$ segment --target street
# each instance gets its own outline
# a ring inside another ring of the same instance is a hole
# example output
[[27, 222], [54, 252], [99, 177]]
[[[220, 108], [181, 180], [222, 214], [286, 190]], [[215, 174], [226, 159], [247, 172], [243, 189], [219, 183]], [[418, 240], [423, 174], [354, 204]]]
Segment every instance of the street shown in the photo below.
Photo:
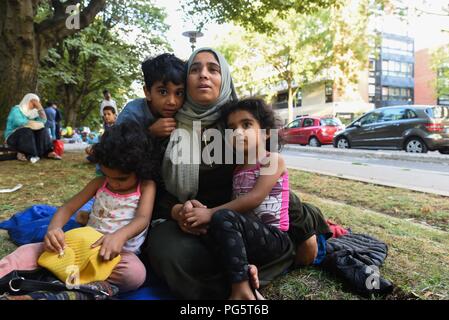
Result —
[[449, 156], [428, 154], [424, 155], [412, 155], [397, 151], [384, 151], [380, 152], [364, 150], [337, 150], [331, 147], [319, 148], [302, 147], [290, 145], [281, 152], [289, 168], [312, 172], [387, 186], [396, 187], [442, 195], [449, 196]]

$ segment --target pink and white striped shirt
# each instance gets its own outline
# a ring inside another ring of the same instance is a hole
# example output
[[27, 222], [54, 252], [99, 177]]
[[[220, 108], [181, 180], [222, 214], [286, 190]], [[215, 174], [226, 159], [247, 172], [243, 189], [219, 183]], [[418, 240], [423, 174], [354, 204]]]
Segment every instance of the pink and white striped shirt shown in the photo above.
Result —
[[[279, 178], [271, 191], [259, 206], [251, 211], [253, 213], [265, 224], [274, 226], [285, 232], [289, 230], [289, 217], [288, 213], [289, 203], [289, 182], [288, 171], [286, 170]], [[260, 175], [260, 164], [258, 163], [254, 168], [244, 169], [237, 168], [234, 173], [233, 180], [233, 199], [237, 198], [251, 191], [254, 187]]]

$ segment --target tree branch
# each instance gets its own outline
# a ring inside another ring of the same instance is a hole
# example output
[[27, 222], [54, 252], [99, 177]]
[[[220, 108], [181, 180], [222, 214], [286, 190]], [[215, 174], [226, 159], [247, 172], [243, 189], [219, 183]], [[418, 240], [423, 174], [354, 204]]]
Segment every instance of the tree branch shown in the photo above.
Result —
[[105, 8], [106, 0], [91, 0], [88, 6], [82, 10], [79, 15], [79, 23], [80, 21], [79, 29], [75, 28], [71, 29], [67, 28], [66, 23], [68, 16], [65, 12], [68, 5], [72, 5], [80, 3], [80, 0], [71, 0], [67, 1], [63, 4], [56, 0], [52, 0], [52, 4], [55, 9], [55, 15], [51, 18], [45, 20], [35, 26], [36, 33], [39, 38], [39, 49], [41, 53], [46, 53], [47, 50], [58, 42], [76, 33], [85, 28], [92, 23], [98, 13]]

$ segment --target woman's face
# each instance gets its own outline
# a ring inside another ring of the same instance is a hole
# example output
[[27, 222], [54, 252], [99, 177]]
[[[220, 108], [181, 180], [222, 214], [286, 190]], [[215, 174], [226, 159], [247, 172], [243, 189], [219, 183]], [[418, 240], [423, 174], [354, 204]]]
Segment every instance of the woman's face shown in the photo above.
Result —
[[222, 78], [221, 77], [221, 69], [219, 63], [212, 52], [201, 52], [196, 55], [188, 73], [187, 84], [187, 90], [193, 101], [202, 105], [209, 105], [215, 102], [219, 98]]

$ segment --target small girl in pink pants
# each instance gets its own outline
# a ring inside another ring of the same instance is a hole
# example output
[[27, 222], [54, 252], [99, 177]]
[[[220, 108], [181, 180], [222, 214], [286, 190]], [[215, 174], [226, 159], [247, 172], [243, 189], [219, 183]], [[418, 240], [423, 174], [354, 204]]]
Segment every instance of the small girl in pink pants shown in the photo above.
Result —
[[95, 162], [99, 164], [105, 177], [98, 177], [89, 182], [79, 193], [58, 209], [49, 226], [43, 243], [38, 243], [22, 246], [9, 255], [0, 260], [0, 278], [15, 270], [33, 270], [38, 267], [37, 260], [44, 250], [56, 252], [62, 254], [66, 245], [62, 228], [76, 211], [91, 198], [95, 196], [95, 201], [88, 219], [87, 224], [103, 234], [102, 238], [92, 244], [92, 247], [101, 246], [99, 254], [105, 261], [111, 260], [120, 254], [121, 260], [107, 280], [111, 283], [119, 287], [120, 292], [136, 290], [144, 283], [146, 276], [146, 271], [144, 266], [137, 256], [146, 237], [151, 218], [156, 191], [156, 184], [154, 180], [158, 172], [158, 168], [151, 142], [143, 129], [125, 123], [113, 127], [102, 136], [100, 143], [93, 146], [93, 155]]

